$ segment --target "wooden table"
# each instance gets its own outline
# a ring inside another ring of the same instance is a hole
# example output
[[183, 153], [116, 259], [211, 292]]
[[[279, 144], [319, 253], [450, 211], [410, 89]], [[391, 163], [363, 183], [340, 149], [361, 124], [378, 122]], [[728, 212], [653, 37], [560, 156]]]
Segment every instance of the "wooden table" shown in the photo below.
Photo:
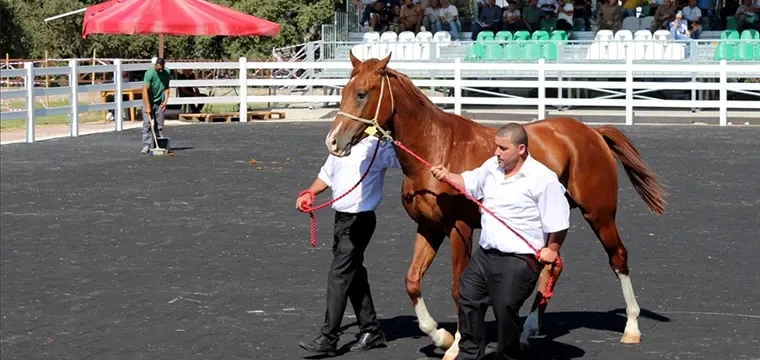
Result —
[[[129, 101], [134, 101], [135, 97], [135, 93], [136, 94], [142, 95], [142, 89], [132, 89], [128, 90], [122, 90], [122, 97], [125, 93], [129, 97]], [[108, 90], [106, 91], [101, 91], [100, 93], [104, 104], [107, 102], [107, 97], [110, 95], [114, 95], [114, 90]], [[130, 107], [130, 121], [135, 121], [135, 107]], [[103, 116], [104, 122], [107, 122], [107, 116], [108, 110], [104, 110]], [[114, 99], [115, 102], [115, 96]]]

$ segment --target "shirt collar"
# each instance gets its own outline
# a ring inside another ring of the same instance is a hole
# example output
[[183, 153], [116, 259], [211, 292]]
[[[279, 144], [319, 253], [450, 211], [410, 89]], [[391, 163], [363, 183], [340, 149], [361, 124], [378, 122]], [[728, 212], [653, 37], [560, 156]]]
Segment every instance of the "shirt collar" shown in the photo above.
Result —
[[[523, 164], [518, 172], [515, 176], [526, 177], [531, 174], [535, 164], [537, 162], [529, 153]], [[503, 176], [505, 170], [498, 165], [498, 158], [495, 156], [493, 157], [495, 164], [494, 171]]]

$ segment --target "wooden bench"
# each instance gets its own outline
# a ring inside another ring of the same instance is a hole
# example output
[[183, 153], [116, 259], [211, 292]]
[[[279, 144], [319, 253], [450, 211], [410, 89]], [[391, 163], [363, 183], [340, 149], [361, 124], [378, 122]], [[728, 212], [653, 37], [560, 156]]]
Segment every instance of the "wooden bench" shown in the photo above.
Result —
[[[179, 120], [183, 121], [200, 122], [215, 122], [219, 121], [226, 122], [239, 121], [240, 117], [238, 112], [231, 112], [229, 113], [207, 113], [185, 114], [179, 114]], [[278, 111], [249, 111], [247, 114], [247, 120], [250, 121], [265, 119], [272, 119], [272, 115], [276, 115], [278, 119], [284, 119], [286, 113]]]

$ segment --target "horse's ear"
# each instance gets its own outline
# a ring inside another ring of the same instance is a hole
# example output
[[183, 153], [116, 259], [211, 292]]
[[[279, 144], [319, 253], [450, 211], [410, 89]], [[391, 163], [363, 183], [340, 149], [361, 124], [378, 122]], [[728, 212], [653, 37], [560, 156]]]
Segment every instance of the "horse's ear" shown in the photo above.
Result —
[[361, 60], [360, 60], [353, 55], [353, 48], [349, 53], [351, 62], [353, 67], [355, 68], [359, 65], [361, 64]]
[[380, 71], [385, 69], [387, 66], [391, 58], [392, 54], [393, 53], [389, 53], [386, 57], [378, 62], [375, 67], [376, 67], [376, 70]]

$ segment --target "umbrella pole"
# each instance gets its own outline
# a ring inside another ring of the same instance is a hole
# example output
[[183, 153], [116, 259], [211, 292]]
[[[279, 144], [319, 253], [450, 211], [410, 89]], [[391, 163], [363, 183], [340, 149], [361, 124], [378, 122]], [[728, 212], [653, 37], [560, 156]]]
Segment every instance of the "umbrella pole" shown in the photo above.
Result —
[[164, 34], [159, 34], [159, 46], [158, 44], [159, 50], [159, 58], [163, 58], [164, 54]]

